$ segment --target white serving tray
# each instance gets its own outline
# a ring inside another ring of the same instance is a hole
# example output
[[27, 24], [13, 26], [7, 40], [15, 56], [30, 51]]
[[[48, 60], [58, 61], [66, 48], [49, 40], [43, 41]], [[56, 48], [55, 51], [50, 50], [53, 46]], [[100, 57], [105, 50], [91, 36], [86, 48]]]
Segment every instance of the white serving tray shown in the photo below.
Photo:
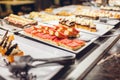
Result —
[[[96, 40], [98, 37], [103, 35], [109, 31], [113, 28], [114, 28], [114, 26], [101, 24], [97, 23], [96, 22], [96, 27], [98, 31], [96, 32], [92, 32], [85, 30], [81, 29], [77, 29], [80, 30], [80, 37], [77, 39], [86, 40], [91, 40], [88, 42], [86, 42], [85, 46], [84, 46], [79, 49], [74, 51], [75, 50], [72, 50], [59, 46], [53, 44], [42, 40], [36, 39], [38, 38], [34, 38], [31, 36], [29, 36], [24, 33], [24, 31], [17, 32], [23, 35], [31, 38], [32, 39], [38, 40], [38, 41], [46, 43], [59, 48], [72, 52], [76, 54], [80, 53], [80, 51], [82, 51], [84, 49]], [[48, 25], [51, 26], [51, 24], [57, 24], [56, 20], [55, 22], [53, 21], [51, 22], [48, 22], [48, 24], [42, 24], [43, 25]], [[49, 24], [50, 23], [50, 25]]]

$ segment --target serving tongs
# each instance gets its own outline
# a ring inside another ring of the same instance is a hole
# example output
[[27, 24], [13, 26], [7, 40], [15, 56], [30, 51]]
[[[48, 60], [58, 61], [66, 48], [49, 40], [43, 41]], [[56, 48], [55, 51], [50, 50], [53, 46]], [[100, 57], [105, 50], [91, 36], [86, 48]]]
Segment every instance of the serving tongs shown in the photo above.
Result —
[[35, 62], [43, 62], [34, 66], [34, 67], [40, 65], [52, 63], [66, 64], [68, 64], [72, 61], [74, 60], [74, 56], [65, 56], [53, 58], [37, 58], [39, 59], [35, 58], [34, 58], [29, 55], [24, 55], [26, 56], [19, 56], [15, 57], [15, 61], [16, 63], [20, 63], [24, 62], [28, 64], [31, 64]]
[[[47, 66], [53, 66], [58, 64], [67, 65], [71, 65], [68, 63], [73, 63], [74, 61], [74, 57], [72, 56], [65, 56], [61, 57], [51, 58], [39, 59], [41, 58], [36, 59], [30, 56], [30, 55], [26, 55], [24, 56], [20, 56], [16, 57], [14, 62], [12, 63], [7, 64], [7, 66], [10, 72], [16, 76], [17, 78], [18, 75], [22, 77], [22, 76], [27, 75], [28, 75], [29, 70], [33, 68], [35, 68]], [[34, 62], [41, 62], [36, 64], [33, 65]]]

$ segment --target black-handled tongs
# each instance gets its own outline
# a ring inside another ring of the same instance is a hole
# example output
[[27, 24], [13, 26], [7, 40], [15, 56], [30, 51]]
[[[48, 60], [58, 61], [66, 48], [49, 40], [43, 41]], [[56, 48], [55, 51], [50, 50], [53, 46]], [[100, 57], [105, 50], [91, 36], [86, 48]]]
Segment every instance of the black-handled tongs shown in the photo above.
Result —
[[[15, 58], [15, 62], [8, 64], [7, 65], [8, 68], [11, 73], [16, 74], [14, 75], [21, 74], [23, 72], [27, 73], [31, 68], [34, 68], [46, 66], [58, 65], [56, 64], [52, 64], [50, 63], [54, 63], [63, 64], [64, 62], [64, 65], [71, 65], [68, 63], [72, 62], [73, 64], [74, 60], [75, 57], [71, 56], [66, 56], [54, 58], [39, 59], [36, 59], [30, 56], [31, 55], [27, 55], [25, 56], [17, 57]], [[35, 65], [31, 64], [37, 61], [39, 61], [41, 62]], [[51, 65], [46, 65], [46, 64], [50, 64]]]
[[63, 64], [67, 64], [75, 59], [74, 58], [73, 56], [65, 56], [53, 58], [46, 58], [42, 59], [44, 58], [39, 59], [41, 58], [36, 59], [30, 56], [30, 55], [26, 55], [24, 56], [20, 56], [15, 58], [15, 62], [21, 62], [19, 63], [23, 62], [30, 63], [30, 64], [34, 62], [44, 62], [37, 65], [39, 65], [51, 63], [56, 63]]

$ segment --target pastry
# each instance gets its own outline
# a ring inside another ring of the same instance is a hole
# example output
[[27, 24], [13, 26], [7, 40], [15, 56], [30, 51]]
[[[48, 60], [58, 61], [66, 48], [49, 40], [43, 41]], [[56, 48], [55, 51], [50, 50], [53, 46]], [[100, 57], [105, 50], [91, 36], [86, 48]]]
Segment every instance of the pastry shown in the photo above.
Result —
[[88, 18], [83, 18], [82, 16], [81, 18], [79, 17], [71, 16], [66, 18], [62, 18], [59, 20], [59, 24], [65, 25], [69, 27], [81, 28], [87, 30], [91, 32], [96, 32], [97, 31], [96, 26], [93, 22], [93, 20]]
[[26, 19], [22, 17], [12, 14], [11, 14], [3, 19], [6, 20], [7, 22], [8, 23], [15, 26], [20, 28], [24, 28], [24, 26], [31, 25], [36, 25], [38, 23], [36, 21], [28, 19]]
[[0, 51], [1, 55], [6, 57], [7, 61], [11, 63], [12, 62], [14, 62], [14, 57], [17, 56], [23, 56], [24, 54], [25, 53], [21, 50], [20, 49], [18, 46], [18, 44], [12, 44], [12, 42], [14, 39], [14, 35], [8, 35], [8, 31], [7, 31], [2, 39], [0, 43]]

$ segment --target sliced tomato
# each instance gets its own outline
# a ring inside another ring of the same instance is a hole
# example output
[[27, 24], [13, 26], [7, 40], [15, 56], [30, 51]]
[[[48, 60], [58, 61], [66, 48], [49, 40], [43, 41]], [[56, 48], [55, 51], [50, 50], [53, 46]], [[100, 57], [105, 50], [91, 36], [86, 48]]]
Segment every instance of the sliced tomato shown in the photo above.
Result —
[[60, 42], [60, 43], [67, 44], [72, 42], [72, 40], [65, 38], [67, 39], [62, 39]]
[[57, 37], [56, 36], [52, 36], [50, 35], [49, 34], [48, 39], [53, 40]]
[[46, 39], [47, 39], [47, 35], [49, 34], [43, 34], [42, 33], [41, 38]]
[[56, 37], [56, 38], [53, 39], [54, 42], [58, 42], [58, 44], [61, 40], [61, 39]]
[[81, 45], [77, 43], [73, 41], [73, 42], [66, 44], [67, 46], [72, 47], [76, 47]]
[[33, 35], [40, 38], [44, 35], [42, 33], [37, 33], [35, 34]]
[[33, 28], [25, 28], [24, 31], [28, 33], [31, 33], [32, 29]]
[[37, 30], [33, 30], [32, 32], [31, 30], [31, 34], [35, 34], [39, 32]]
[[85, 41], [77, 39], [74, 39], [74, 43], [75, 42], [79, 44], [85, 44]]

